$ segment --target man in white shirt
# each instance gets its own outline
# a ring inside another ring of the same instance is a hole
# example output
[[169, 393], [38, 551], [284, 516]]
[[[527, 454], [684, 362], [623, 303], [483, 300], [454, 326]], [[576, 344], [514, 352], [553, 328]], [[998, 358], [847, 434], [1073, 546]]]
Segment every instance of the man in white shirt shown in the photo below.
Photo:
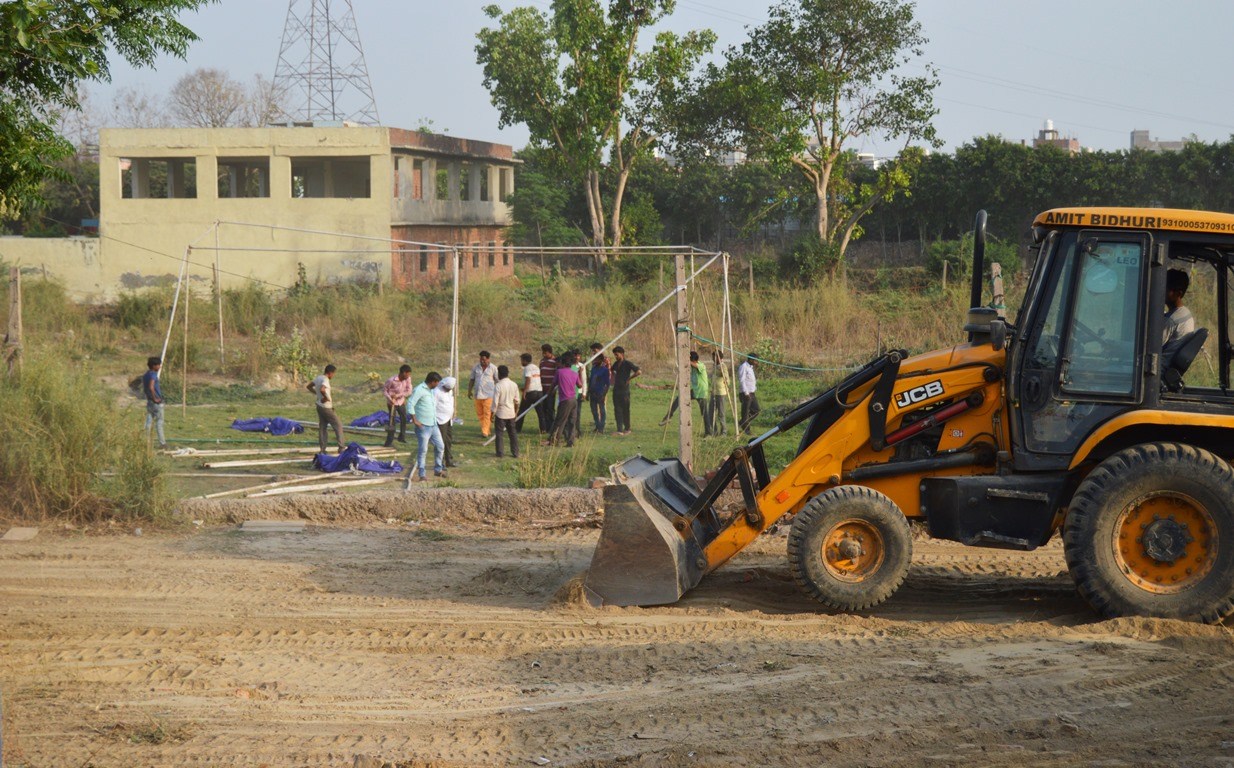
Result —
[[741, 404], [740, 427], [742, 432], [748, 431], [749, 424], [759, 415], [760, 408], [756, 394], [757, 384], [753, 362], [753, 358], [747, 356], [737, 370], [739, 390], [739, 395]]
[[473, 398], [482, 436], [488, 438], [491, 432], [492, 408], [497, 380], [497, 370], [490, 362], [490, 353], [482, 350], [479, 355], [479, 362], [473, 368], [469, 382], [468, 394], [469, 398]]
[[454, 390], [457, 382], [453, 376], [446, 376], [433, 391], [435, 397], [436, 419], [444, 445], [443, 452], [443, 459], [445, 468], [452, 468], [457, 467], [452, 452], [452, 429], [455, 412], [455, 401]]
[[496, 454], [498, 458], [504, 457], [503, 444], [503, 433], [509, 437], [511, 456], [515, 458], [519, 456], [517, 433], [514, 421], [519, 411], [520, 399], [518, 386], [509, 377], [508, 366], [502, 365], [497, 368], [498, 382], [495, 389], [494, 402], [494, 416], [496, 420]]
[[[520, 356], [523, 378], [523, 408], [529, 410], [535, 407], [540, 423], [540, 431], [542, 435], [546, 432], [549, 425], [544, 424], [544, 419], [540, 409], [536, 407], [543, 393], [539, 366], [533, 363], [533, 356], [529, 353], [524, 353]], [[516, 430], [521, 433], [524, 423], [530, 416], [525, 416], [516, 422]]]
[[1189, 287], [1190, 277], [1185, 271], [1178, 269], [1169, 269], [1166, 276], [1166, 304], [1168, 309], [1166, 313], [1163, 340], [1163, 346], [1168, 346], [1173, 342], [1177, 348], [1177, 342], [1196, 330], [1196, 322], [1190, 310], [1181, 303]]
[[320, 452], [324, 454], [327, 449], [327, 426], [333, 427], [335, 434], [339, 453], [344, 450], [345, 446], [342, 436], [342, 427], [340, 419], [334, 409], [334, 403], [332, 396], [331, 381], [336, 371], [336, 366], [329, 364], [324, 369], [323, 374], [317, 377], [307, 385], [306, 389], [316, 395], [316, 408], [319, 419], [319, 440]]

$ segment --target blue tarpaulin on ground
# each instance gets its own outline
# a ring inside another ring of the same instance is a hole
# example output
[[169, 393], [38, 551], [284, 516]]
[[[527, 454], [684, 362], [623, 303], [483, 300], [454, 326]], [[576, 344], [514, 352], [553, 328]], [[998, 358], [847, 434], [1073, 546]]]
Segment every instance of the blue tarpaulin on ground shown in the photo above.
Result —
[[381, 411], [376, 411], [370, 414], [356, 419], [350, 422], [349, 426], [360, 427], [378, 427], [387, 425], [389, 422], [389, 414], [383, 410]]
[[398, 461], [378, 461], [369, 457], [364, 447], [357, 443], [353, 442], [348, 444], [341, 454], [334, 456], [323, 453], [316, 455], [313, 461], [314, 468], [326, 472], [341, 472], [353, 470], [370, 473], [387, 474], [402, 473], [404, 468]]
[[268, 433], [275, 436], [282, 436], [294, 433], [298, 434], [303, 432], [303, 426], [295, 421], [281, 417], [267, 418], [235, 419], [231, 425], [232, 429], [248, 432], [259, 432]]

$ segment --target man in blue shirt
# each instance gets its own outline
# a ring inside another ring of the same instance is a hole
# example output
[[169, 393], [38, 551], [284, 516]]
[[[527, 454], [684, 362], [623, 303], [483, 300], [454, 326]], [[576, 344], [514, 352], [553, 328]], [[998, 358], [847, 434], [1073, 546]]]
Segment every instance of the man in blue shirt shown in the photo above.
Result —
[[429, 443], [435, 448], [434, 473], [435, 477], [446, 477], [446, 471], [444, 465], [444, 443], [437, 423], [435, 390], [442, 378], [437, 372], [430, 372], [422, 383], [416, 386], [407, 402], [407, 408], [413, 420], [418, 444], [417, 464], [410, 471], [410, 479], [422, 481], [426, 480], [426, 461]]
[[148, 370], [142, 377], [142, 392], [146, 399], [146, 411], [145, 430], [148, 440], [151, 424], [155, 424], [159, 446], [162, 450], [167, 447], [164, 431], [164, 401], [159, 383], [161, 360], [158, 356], [151, 356], [147, 360]]

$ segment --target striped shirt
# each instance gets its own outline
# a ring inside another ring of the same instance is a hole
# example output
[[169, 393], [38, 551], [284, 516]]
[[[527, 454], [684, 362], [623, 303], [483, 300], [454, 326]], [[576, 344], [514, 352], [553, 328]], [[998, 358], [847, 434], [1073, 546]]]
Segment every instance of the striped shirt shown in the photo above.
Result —
[[551, 391], [556, 384], [557, 374], [559, 363], [557, 359], [545, 357], [539, 362], [540, 374], [540, 380], [541, 386], [544, 391]]

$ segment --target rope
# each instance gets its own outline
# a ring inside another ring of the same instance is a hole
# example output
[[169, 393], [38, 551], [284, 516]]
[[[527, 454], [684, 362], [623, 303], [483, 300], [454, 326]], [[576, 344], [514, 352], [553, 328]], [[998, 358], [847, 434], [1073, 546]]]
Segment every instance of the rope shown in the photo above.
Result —
[[805, 372], [822, 372], [827, 373], [857, 371], [861, 366], [857, 365], [840, 367], [818, 368], [796, 366], [774, 362], [740, 351], [716, 341], [696, 334], [686, 326], [684, 330], [690, 333], [691, 337], [696, 340], [728, 351], [737, 356], [749, 358], [762, 364], [784, 369]]

